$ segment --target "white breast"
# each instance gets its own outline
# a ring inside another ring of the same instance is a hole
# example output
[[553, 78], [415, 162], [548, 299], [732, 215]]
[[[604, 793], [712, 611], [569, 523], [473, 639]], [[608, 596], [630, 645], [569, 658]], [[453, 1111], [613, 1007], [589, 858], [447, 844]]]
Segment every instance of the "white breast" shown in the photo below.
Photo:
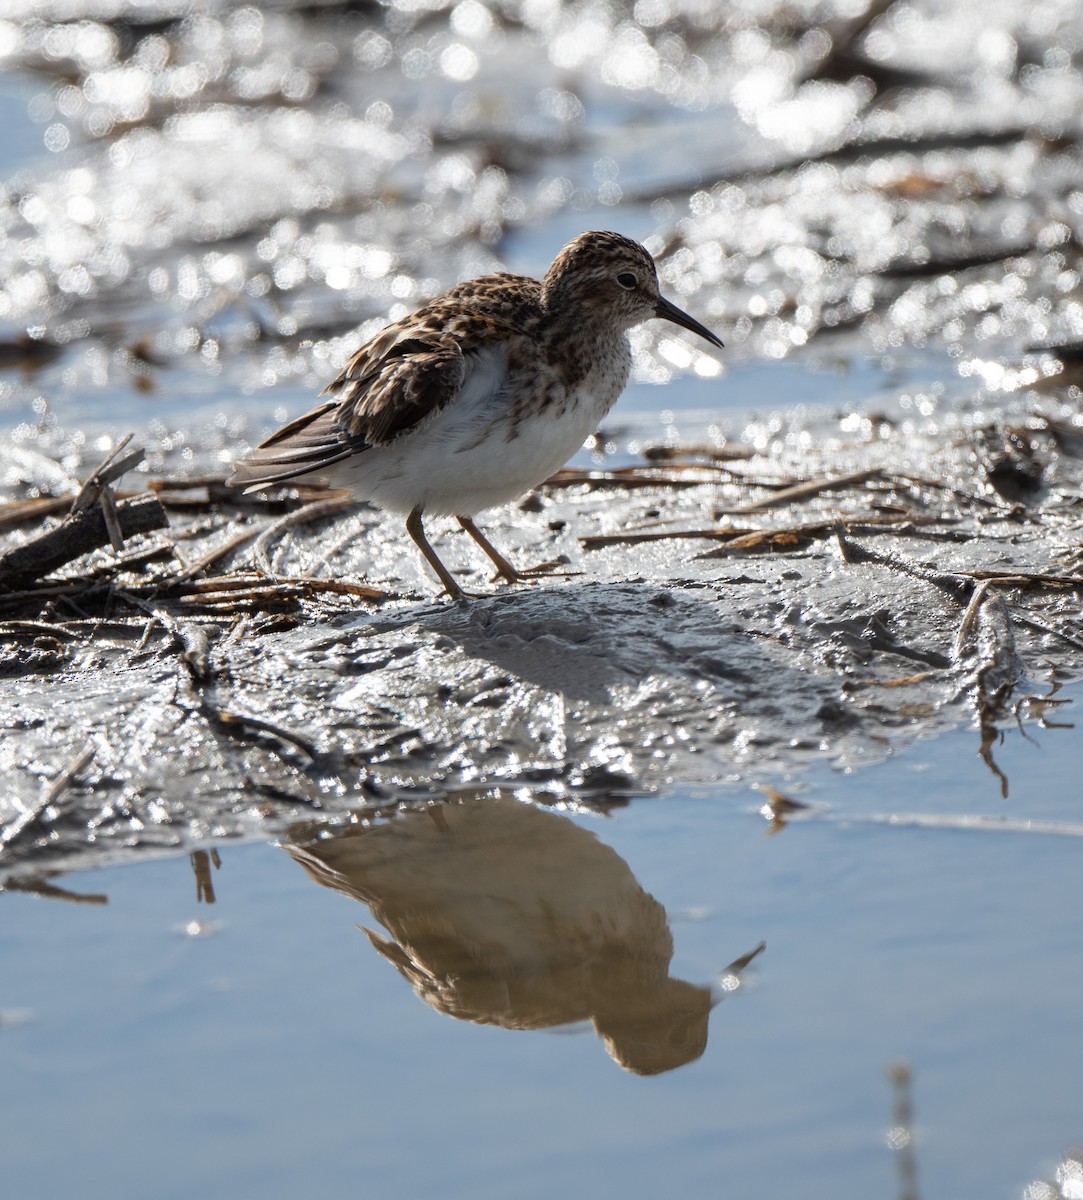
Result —
[[510, 395], [506, 353], [500, 345], [470, 357], [467, 376], [457, 398], [417, 430], [396, 439], [387, 446], [369, 448], [333, 469], [333, 482], [344, 485], [387, 511], [407, 513], [419, 505], [425, 513], [469, 516], [513, 500], [546, 479], [574, 455], [593, 432], [624, 386], [605, 388], [606, 394], [582, 388], [531, 416], [520, 389], [535, 382], [518, 377], [514, 382], [515, 395]]

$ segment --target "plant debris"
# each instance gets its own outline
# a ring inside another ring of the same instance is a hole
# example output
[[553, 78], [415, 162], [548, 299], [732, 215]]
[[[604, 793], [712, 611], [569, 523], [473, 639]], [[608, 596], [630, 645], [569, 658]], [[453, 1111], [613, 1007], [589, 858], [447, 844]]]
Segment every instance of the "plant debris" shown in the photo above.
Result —
[[[144, 491], [115, 492], [120, 470], [146, 469], [127, 442], [87, 475], [73, 516], [69, 497], [41, 504], [36, 532], [25, 509], [8, 526], [0, 607], [0, 709], [11, 790], [4, 861], [34, 861], [184, 840], [191, 820], [242, 833], [304, 810], [419, 802], [434, 789], [505, 785], [601, 808], [658, 780], [787, 778], [806, 764], [868, 762], [898, 743], [971, 718], [976, 746], [1000, 791], [1010, 786], [995, 758], [1000, 729], [1009, 721], [1055, 730], [1032, 697], [1034, 675], [1078, 673], [1080, 564], [1073, 497], [1080, 496], [1081, 463], [1052, 440], [1056, 416], [1031, 421], [1045, 464], [1040, 491], [1024, 507], [976, 487], [962, 467], [989, 438], [988, 428], [923, 441], [884, 420], [879, 440], [783, 455], [710, 456], [701, 444], [647, 450], [638, 464], [561, 471], [535, 493], [537, 502], [506, 511], [500, 537], [521, 564], [538, 563], [517, 587], [481, 582], [461, 605], [442, 598], [396, 524], [343, 494], [310, 487], [241, 497], [213, 473], [146, 477]], [[433, 523], [463, 578], [487, 579], [468, 542]], [[81, 784], [61, 802], [42, 798], [68, 763]], [[103, 508], [112, 497], [123, 546], [114, 550]], [[159, 513], [141, 532], [130, 525], [130, 512]], [[93, 848], [77, 831], [94, 828]]]

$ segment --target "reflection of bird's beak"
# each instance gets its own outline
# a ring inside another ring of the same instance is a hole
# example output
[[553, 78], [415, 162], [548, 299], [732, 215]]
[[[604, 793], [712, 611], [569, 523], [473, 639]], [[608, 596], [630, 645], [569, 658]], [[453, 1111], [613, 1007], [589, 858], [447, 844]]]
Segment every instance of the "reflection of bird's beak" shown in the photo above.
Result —
[[699, 335], [713, 345], [723, 349], [724, 345], [720, 338], [664, 297], [659, 297], [655, 313], [657, 317], [668, 320]]
[[727, 976], [734, 976], [739, 982], [741, 973], [766, 947], [766, 941], [761, 941], [754, 949], [732, 962], [719, 973], [718, 981], [711, 987], [711, 1008], [717, 1006], [727, 995], [732, 993], [734, 987], [727, 987], [724, 982]]

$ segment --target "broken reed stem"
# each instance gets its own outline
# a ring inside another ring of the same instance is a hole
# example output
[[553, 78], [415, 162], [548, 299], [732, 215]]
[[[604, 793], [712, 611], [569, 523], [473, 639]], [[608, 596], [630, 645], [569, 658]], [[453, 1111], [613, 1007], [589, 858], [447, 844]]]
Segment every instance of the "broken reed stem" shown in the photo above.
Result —
[[961, 604], [968, 603], [976, 582], [971, 577], [960, 574], [935, 571], [891, 553], [881, 553], [865, 547], [846, 536], [841, 523], [837, 523], [836, 538], [844, 561], [848, 563], [868, 563], [885, 567], [924, 581], [945, 591]]
[[956, 660], [962, 657], [966, 645], [978, 616], [979, 610], [985, 598], [990, 586], [990, 580], [983, 580], [974, 590], [960, 623], [953, 646], [952, 658]]
[[170, 583], [178, 583], [190, 581], [209, 567], [217, 563], [235, 550], [246, 544], [260, 534], [260, 530], [256, 528], [241, 532], [209, 552], [193, 563], [187, 566], [177, 575], [172, 577]]
[[72, 503], [70, 515], [75, 516], [89, 508], [105, 493], [109, 484], [143, 461], [146, 452], [140, 447], [121, 457], [121, 453], [132, 440], [134, 434], [128, 433], [114, 449], [95, 469], [83, 484]]
[[0, 832], [0, 847], [6, 847], [10, 845], [39, 820], [50, 806], [54, 804], [78, 775], [88, 767], [95, 757], [95, 752], [92, 747], [83, 752], [48, 785], [44, 787], [36, 803], [26, 809], [17, 817], [6, 824]]
[[54, 803], [78, 775], [88, 767], [95, 757], [95, 752], [94, 748], [88, 748], [71, 763], [46, 789], [43, 798], [45, 807]]
[[825, 492], [862, 484], [881, 477], [882, 473], [879, 469], [866, 469], [832, 477], [824, 477], [785, 487], [767, 498], [720, 511], [722, 515], [733, 515], [755, 512], [815, 496]]
[[101, 510], [111, 546], [118, 553], [124, 550], [125, 538], [119, 521], [116, 498], [110, 488], [106, 487], [101, 491], [99, 499]]
[[226, 729], [250, 730], [272, 736], [299, 750], [310, 760], [315, 760], [318, 756], [319, 751], [314, 741], [281, 725], [253, 715], [220, 708], [216, 708], [212, 710], [205, 709], [205, 715]]
[[34, 498], [34, 499], [12, 501], [0, 506], [0, 528], [9, 528], [45, 517], [70, 507], [70, 500], [67, 495]]
[[[832, 533], [841, 528], [856, 526], [893, 533], [912, 525], [926, 523], [925, 519], [909, 515], [888, 516], [872, 513], [837, 517], [795, 525], [754, 529], [745, 527], [690, 530], [656, 530], [581, 537], [579, 541], [585, 550], [594, 550], [615, 545], [634, 545], [648, 542], [674, 540], [712, 540], [731, 544], [730, 549], [746, 548], [781, 537], [803, 538]], [[705, 558], [720, 556], [728, 551], [724, 549], [700, 556]]]

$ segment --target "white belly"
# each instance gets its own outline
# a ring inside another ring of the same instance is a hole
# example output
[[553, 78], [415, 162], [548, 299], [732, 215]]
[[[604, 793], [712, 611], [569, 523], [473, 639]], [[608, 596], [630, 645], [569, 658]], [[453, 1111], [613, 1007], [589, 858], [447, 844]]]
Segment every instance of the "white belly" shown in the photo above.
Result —
[[507, 375], [502, 351], [480, 355], [457, 397], [418, 430], [395, 439], [390, 445], [370, 447], [326, 472], [335, 484], [350, 487], [357, 495], [388, 511], [406, 513], [419, 506], [427, 514], [472, 516], [483, 510], [509, 502], [548, 478], [579, 450], [614, 403], [624, 384], [602, 397], [581, 389], [534, 417], [521, 415], [512, 420], [516, 398], [506, 395]]

